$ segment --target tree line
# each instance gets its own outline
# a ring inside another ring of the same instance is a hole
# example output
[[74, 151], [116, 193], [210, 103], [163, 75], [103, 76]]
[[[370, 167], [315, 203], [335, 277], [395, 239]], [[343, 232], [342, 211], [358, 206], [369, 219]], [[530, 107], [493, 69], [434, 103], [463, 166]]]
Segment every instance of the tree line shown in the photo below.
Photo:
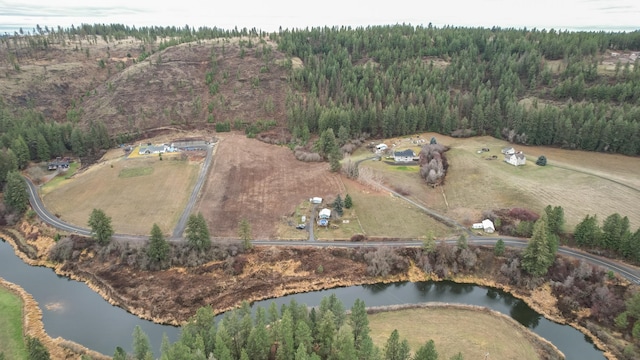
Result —
[[[302, 140], [306, 133], [321, 133], [331, 127], [335, 132], [343, 125], [353, 137], [363, 132], [382, 137], [393, 137], [428, 131], [446, 134], [489, 135], [524, 144], [561, 146], [565, 148], [613, 152], [634, 155], [640, 154], [640, 61], [620, 66], [613, 76], [598, 72], [599, 55], [608, 50], [640, 50], [640, 33], [562, 32], [539, 30], [417, 27], [404, 25], [359, 28], [332, 27], [280, 31], [277, 38], [279, 50], [303, 60], [305, 66], [291, 71], [294, 89], [287, 98], [287, 124], [294, 136]], [[558, 69], [552, 68], [550, 59], [559, 62]], [[534, 98], [533, 105], [521, 100]]]
[[[273, 301], [268, 309], [257, 306], [254, 317], [249, 303], [244, 302], [240, 308], [226, 313], [217, 323], [211, 307], [201, 307], [191, 319], [183, 326], [179, 339], [171, 344], [165, 335], [162, 340], [160, 359], [181, 359], [256, 360], [266, 359], [311, 360], [331, 359], [340, 360], [368, 359], [373, 360], [435, 360], [439, 358], [434, 341], [429, 340], [412, 354], [407, 339], [401, 339], [397, 330], [393, 331], [382, 349], [374, 345], [371, 337], [367, 312], [364, 301], [357, 299], [348, 313], [340, 300], [334, 294], [322, 299], [319, 307], [309, 309], [305, 304], [299, 304], [294, 300], [279, 309]], [[137, 326], [133, 333], [133, 354], [128, 354], [120, 347], [116, 348], [113, 360], [135, 359], [142, 360], [154, 358], [147, 335]], [[458, 353], [451, 360], [463, 360], [462, 354]]]

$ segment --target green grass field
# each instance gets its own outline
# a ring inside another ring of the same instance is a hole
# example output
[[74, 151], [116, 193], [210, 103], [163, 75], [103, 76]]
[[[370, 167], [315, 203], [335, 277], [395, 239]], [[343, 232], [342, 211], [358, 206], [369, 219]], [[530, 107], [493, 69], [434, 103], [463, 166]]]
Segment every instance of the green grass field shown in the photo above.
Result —
[[20, 298], [10, 291], [0, 285], [0, 353], [3, 354], [5, 359], [27, 359], [27, 353], [23, 339], [22, 302]]
[[409, 309], [372, 314], [368, 315], [371, 331], [371, 336], [375, 345], [383, 349], [391, 333], [394, 329], [398, 330], [401, 339], [406, 339], [413, 353], [429, 340], [434, 340], [439, 359], [448, 359], [460, 351], [465, 359], [485, 359], [485, 354], [490, 353], [490, 359], [539, 359], [536, 349], [529, 339], [524, 335], [524, 329], [501, 317], [494, 316], [490, 313], [475, 310], [440, 308], [427, 308], [423, 309]]
[[142, 166], [144, 167], [125, 168], [121, 170], [118, 176], [121, 178], [129, 178], [133, 177], [144, 176], [153, 174], [154, 170], [154, 168], [150, 166]]

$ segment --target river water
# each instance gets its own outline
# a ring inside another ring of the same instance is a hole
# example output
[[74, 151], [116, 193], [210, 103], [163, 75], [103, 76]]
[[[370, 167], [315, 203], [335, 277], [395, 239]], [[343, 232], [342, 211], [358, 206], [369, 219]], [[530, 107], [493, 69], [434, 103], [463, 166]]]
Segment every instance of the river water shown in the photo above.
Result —
[[[0, 277], [19, 285], [34, 297], [42, 309], [44, 327], [49, 335], [74, 341], [106, 355], [113, 355], [116, 346], [121, 346], [130, 352], [134, 327], [138, 324], [149, 337], [155, 356], [159, 357], [162, 335], [166, 334], [173, 343], [179, 335], [179, 328], [156, 324], [139, 318], [107, 302], [83, 283], [59, 276], [49, 268], [29, 266], [16, 256], [10, 244], [0, 241]], [[605, 359], [603, 355], [583, 334], [569, 326], [557, 324], [546, 319], [534, 311], [525, 303], [500, 290], [473, 285], [448, 282], [405, 282], [399, 283], [355, 286], [286, 296], [253, 304], [267, 308], [273, 301], [279, 306], [288, 303], [293, 299], [309, 306], [318, 306], [323, 297], [335, 294], [349, 309], [357, 298], [364, 300], [367, 306], [381, 306], [429, 302], [439, 302], [458, 303], [484, 306], [509, 315], [555, 345], [570, 359]]]

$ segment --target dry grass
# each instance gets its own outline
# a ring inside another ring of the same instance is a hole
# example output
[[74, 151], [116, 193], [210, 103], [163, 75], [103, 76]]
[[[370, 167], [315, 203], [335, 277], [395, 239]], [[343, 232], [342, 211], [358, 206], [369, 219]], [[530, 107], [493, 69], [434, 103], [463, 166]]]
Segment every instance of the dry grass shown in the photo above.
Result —
[[[620, 155], [568, 150], [553, 148], [515, 145], [516, 149], [524, 152], [527, 157], [527, 166], [516, 167], [506, 164], [500, 151], [503, 147], [513, 145], [489, 136], [461, 139], [431, 133], [420, 136], [424, 138], [436, 137], [439, 142], [452, 148], [447, 153], [450, 166], [445, 185], [441, 188], [432, 189], [427, 187], [415, 173], [398, 171], [383, 162], [365, 162], [360, 166], [367, 166], [379, 171], [391, 187], [402, 186], [410, 190], [411, 196], [430, 207], [467, 225], [478, 220], [482, 210], [513, 207], [526, 207], [540, 213], [546, 205], [561, 206], [565, 209], [566, 230], [570, 231], [588, 214], [596, 214], [601, 220], [616, 212], [629, 218], [632, 230], [640, 226], [640, 209], [637, 205], [640, 199], [640, 158]], [[549, 161], [546, 167], [535, 166], [535, 161], [539, 155], [545, 155]], [[490, 152], [481, 154], [475, 152], [484, 146], [490, 148]], [[497, 160], [484, 160], [492, 155], [498, 155]]]
[[153, 223], [157, 223], [165, 233], [170, 233], [185, 207], [199, 169], [198, 165], [186, 161], [168, 160], [159, 161], [157, 157], [152, 158], [130, 159], [122, 158], [103, 162], [68, 180], [63, 181], [43, 195], [45, 204], [52, 213], [60, 215], [63, 220], [84, 227], [93, 208], [99, 208], [112, 218], [112, 223], [116, 232], [134, 234], [148, 234]]
[[392, 331], [397, 328], [401, 339], [407, 339], [413, 353], [430, 339], [434, 340], [440, 359], [448, 359], [461, 351], [465, 359], [485, 359], [485, 354], [490, 353], [490, 359], [539, 359], [534, 346], [523, 333], [524, 329], [501, 317], [496, 317], [489, 313], [474, 310], [435, 308], [427, 309], [411, 309], [377, 313], [368, 316], [373, 340], [378, 347], [383, 348]]

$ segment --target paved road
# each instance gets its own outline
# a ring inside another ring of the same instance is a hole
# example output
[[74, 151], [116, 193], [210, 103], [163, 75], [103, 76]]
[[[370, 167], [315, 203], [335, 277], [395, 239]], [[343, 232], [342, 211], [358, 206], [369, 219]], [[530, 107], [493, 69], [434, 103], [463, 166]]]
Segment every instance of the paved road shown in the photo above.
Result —
[[[386, 246], [417, 247], [422, 246], [422, 242], [417, 240], [390, 242], [345, 242], [337, 241], [333, 242], [319, 241], [288, 241], [256, 240], [252, 244], [259, 246], [305, 246], [328, 247], [373, 247]], [[586, 261], [591, 264], [600, 266], [606, 269], [616, 272], [633, 283], [640, 284], [640, 270], [634, 267], [578, 250], [561, 246], [557, 253], [570, 257]], [[50, 213], [44, 206], [37, 192], [37, 188], [29, 179], [25, 177], [28, 188], [29, 200], [33, 209], [40, 218], [46, 223], [61, 230], [86, 236], [91, 236], [90, 230], [66, 223]], [[387, 191], [419, 208], [429, 214], [453, 227], [464, 228], [458, 223], [441, 215], [436, 213], [415, 201], [401, 195], [386, 187], [382, 187]], [[201, 187], [209, 167], [213, 148], [210, 148], [207, 155], [207, 160], [201, 171], [198, 182], [203, 181], [194, 190], [190, 198], [191, 208], [182, 215], [187, 217], [196, 201]], [[477, 245], [493, 245], [500, 237], [479, 237], [470, 233], [468, 239], [469, 243]], [[527, 240], [515, 238], [501, 237], [507, 246], [521, 248], [527, 247]], [[114, 234], [113, 239], [131, 240], [135, 241], [146, 240], [147, 236], [141, 236], [122, 234]], [[180, 236], [172, 237], [172, 241], [179, 241], [183, 240]], [[455, 244], [457, 240], [447, 240], [448, 243]], [[312, 228], [310, 228], [310, 239], [316, 240], [312, 236]], [[180, 226], [175, 229], [179, 230]]]
[[213, 155], [213, 151], [217, 145], [216, 143], [208, 145], [207, 154], [202, 168], [200, 172], [188, 202], [172, 234], [172, 240], [177, 240], [181, 239], [185, 229], [187, 221], [197, 201], [198, 197], [207, 177]]

